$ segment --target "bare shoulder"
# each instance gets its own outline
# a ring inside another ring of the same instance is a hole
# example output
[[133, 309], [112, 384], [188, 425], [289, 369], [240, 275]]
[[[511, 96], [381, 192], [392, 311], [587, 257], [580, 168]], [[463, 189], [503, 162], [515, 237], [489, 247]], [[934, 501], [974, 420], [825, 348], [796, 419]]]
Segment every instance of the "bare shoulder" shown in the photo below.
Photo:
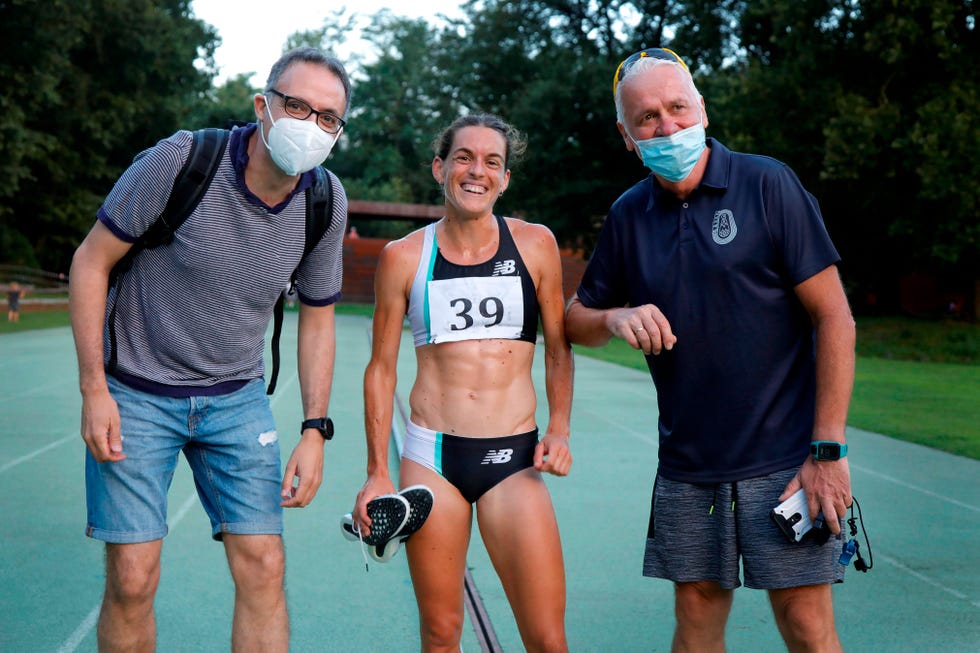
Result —
[[386, 244], [380, 253], [375, 275], [375, 284], [376, 298], [387, 297], [389, 292], [403, 295], [408, 293], [421, 257], [422, 243], [422, 234], [421, 230]]
[[550, 229], [544, 225], [525, 221], [520, 219], [509, 217], [505, 219], [515, 242], [521, 250], [540, 252], [548, 252], [557, 248], [557, 242], [554, 235]]
[[382, 250], [380, 257], [380, 263], [399, 266], [418, 261], [421, 255], [424, 235], [424, 228], [412, 232], [405, 236], [399, 239], [393, 240], [386, 244]]

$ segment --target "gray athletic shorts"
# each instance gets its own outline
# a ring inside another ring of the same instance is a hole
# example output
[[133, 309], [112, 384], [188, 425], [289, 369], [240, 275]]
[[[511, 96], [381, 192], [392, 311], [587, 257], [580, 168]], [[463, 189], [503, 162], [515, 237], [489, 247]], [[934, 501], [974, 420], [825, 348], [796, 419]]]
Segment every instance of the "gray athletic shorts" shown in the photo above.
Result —
[[726, 590], [741, 586], [739, 574], [740, 558], [746, 587], [758, 589], [777, 589], [842, 582], [845, 569], [838, 561], [844, 542], [843, 536], [833, 536], [822, 546], [808, 538], [798, 543], [790, 543], [769, 515], [786, 485], [799, 469], [793, 468], [761, 477], [736, 482], [704, 485], [671, 481], [658, 475], [653, 491], [650, 520], [642, 575], [679, 582], [716, 581]]

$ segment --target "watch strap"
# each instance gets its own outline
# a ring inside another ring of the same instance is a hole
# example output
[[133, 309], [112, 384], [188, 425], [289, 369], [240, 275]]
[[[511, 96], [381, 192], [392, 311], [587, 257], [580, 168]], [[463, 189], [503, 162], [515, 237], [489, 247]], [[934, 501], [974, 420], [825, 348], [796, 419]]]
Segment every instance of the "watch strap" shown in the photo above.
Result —
[[818, 461], [834, 461], [839, 460], [847, 455], [848, 448], [848, 444], [829, 440], [817, 440], [810, 443], [810, 452], [812, 457]]
[[334, 429], [332, 421], [329, 417], [324, 417], [320, 418], [315, 418], [304, 420], [301, 425], [301, 434], [307, 429], [312, 428], [317, 429], [325, 440], [331, 440], [334, 434]]

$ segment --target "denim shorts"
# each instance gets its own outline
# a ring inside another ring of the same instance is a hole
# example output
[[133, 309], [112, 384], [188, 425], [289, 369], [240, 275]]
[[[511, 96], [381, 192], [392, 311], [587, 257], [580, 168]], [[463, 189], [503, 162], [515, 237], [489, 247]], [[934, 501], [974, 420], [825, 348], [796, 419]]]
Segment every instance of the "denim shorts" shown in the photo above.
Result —
[[778, 498], [799, 469], [792, 468], [764, 476], [736, 482], [705, 485], [677, 482], [658, 476], [653, 492], [650, 521], [643, 572], [645, 576], [663, 578], [677, 582], [716, 581], [726, 590], [740, 587], [739, 572], [740, 561], [746, 587], [759, 589], [777, 589], [842, 582], [845, 569], [838, 561], [843, 545], [843, 536], [832, 536], [824, 545], [807, 538], [798, 543], [789, 542], [770, 516], [771, 509], [779, 503]]
[[167, 495], [181, 451], [191, 466], [198, 495], [210, 519], [213, 539], [220, 540], [223, 534], [282, 534], [280, 446], [263, 380], [255, 379], [236, 391], [225, 395], [175, 398], [144, 393], [109, 377], [109, 390], [119, 407], [124, 461], [99, 463], [86, 451], [87, 536], [112, 543], [136, 543], [162, 539], [167, 533]]

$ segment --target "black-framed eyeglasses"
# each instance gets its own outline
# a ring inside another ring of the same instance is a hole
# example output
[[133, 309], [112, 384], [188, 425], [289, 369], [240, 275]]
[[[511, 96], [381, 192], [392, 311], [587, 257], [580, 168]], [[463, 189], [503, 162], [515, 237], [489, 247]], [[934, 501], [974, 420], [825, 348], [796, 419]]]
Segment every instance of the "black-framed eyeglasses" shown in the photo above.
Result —
[[632, 54], [620, 63], [616, 70], [613, 83], [613, 90], [614, 98], [619, 83], [622, 79], [623, 75], [639, 60], [646, 57], [661, 59], [678, 63], [686, 70], [689, 70], [687, 64], [672, 50], [665, 48], [648, 48]]
[[315, 115], [318, 126], [324, 131], [331, 134], [336, 134], [346, 126], [346, 121], [331, 112], [314, 110], [308, 103], [300, 99], [286, 95], [272, 88], [267, 91], [283, 99], [283, 108], [288, 116], [305, 121], [311, 115]]

